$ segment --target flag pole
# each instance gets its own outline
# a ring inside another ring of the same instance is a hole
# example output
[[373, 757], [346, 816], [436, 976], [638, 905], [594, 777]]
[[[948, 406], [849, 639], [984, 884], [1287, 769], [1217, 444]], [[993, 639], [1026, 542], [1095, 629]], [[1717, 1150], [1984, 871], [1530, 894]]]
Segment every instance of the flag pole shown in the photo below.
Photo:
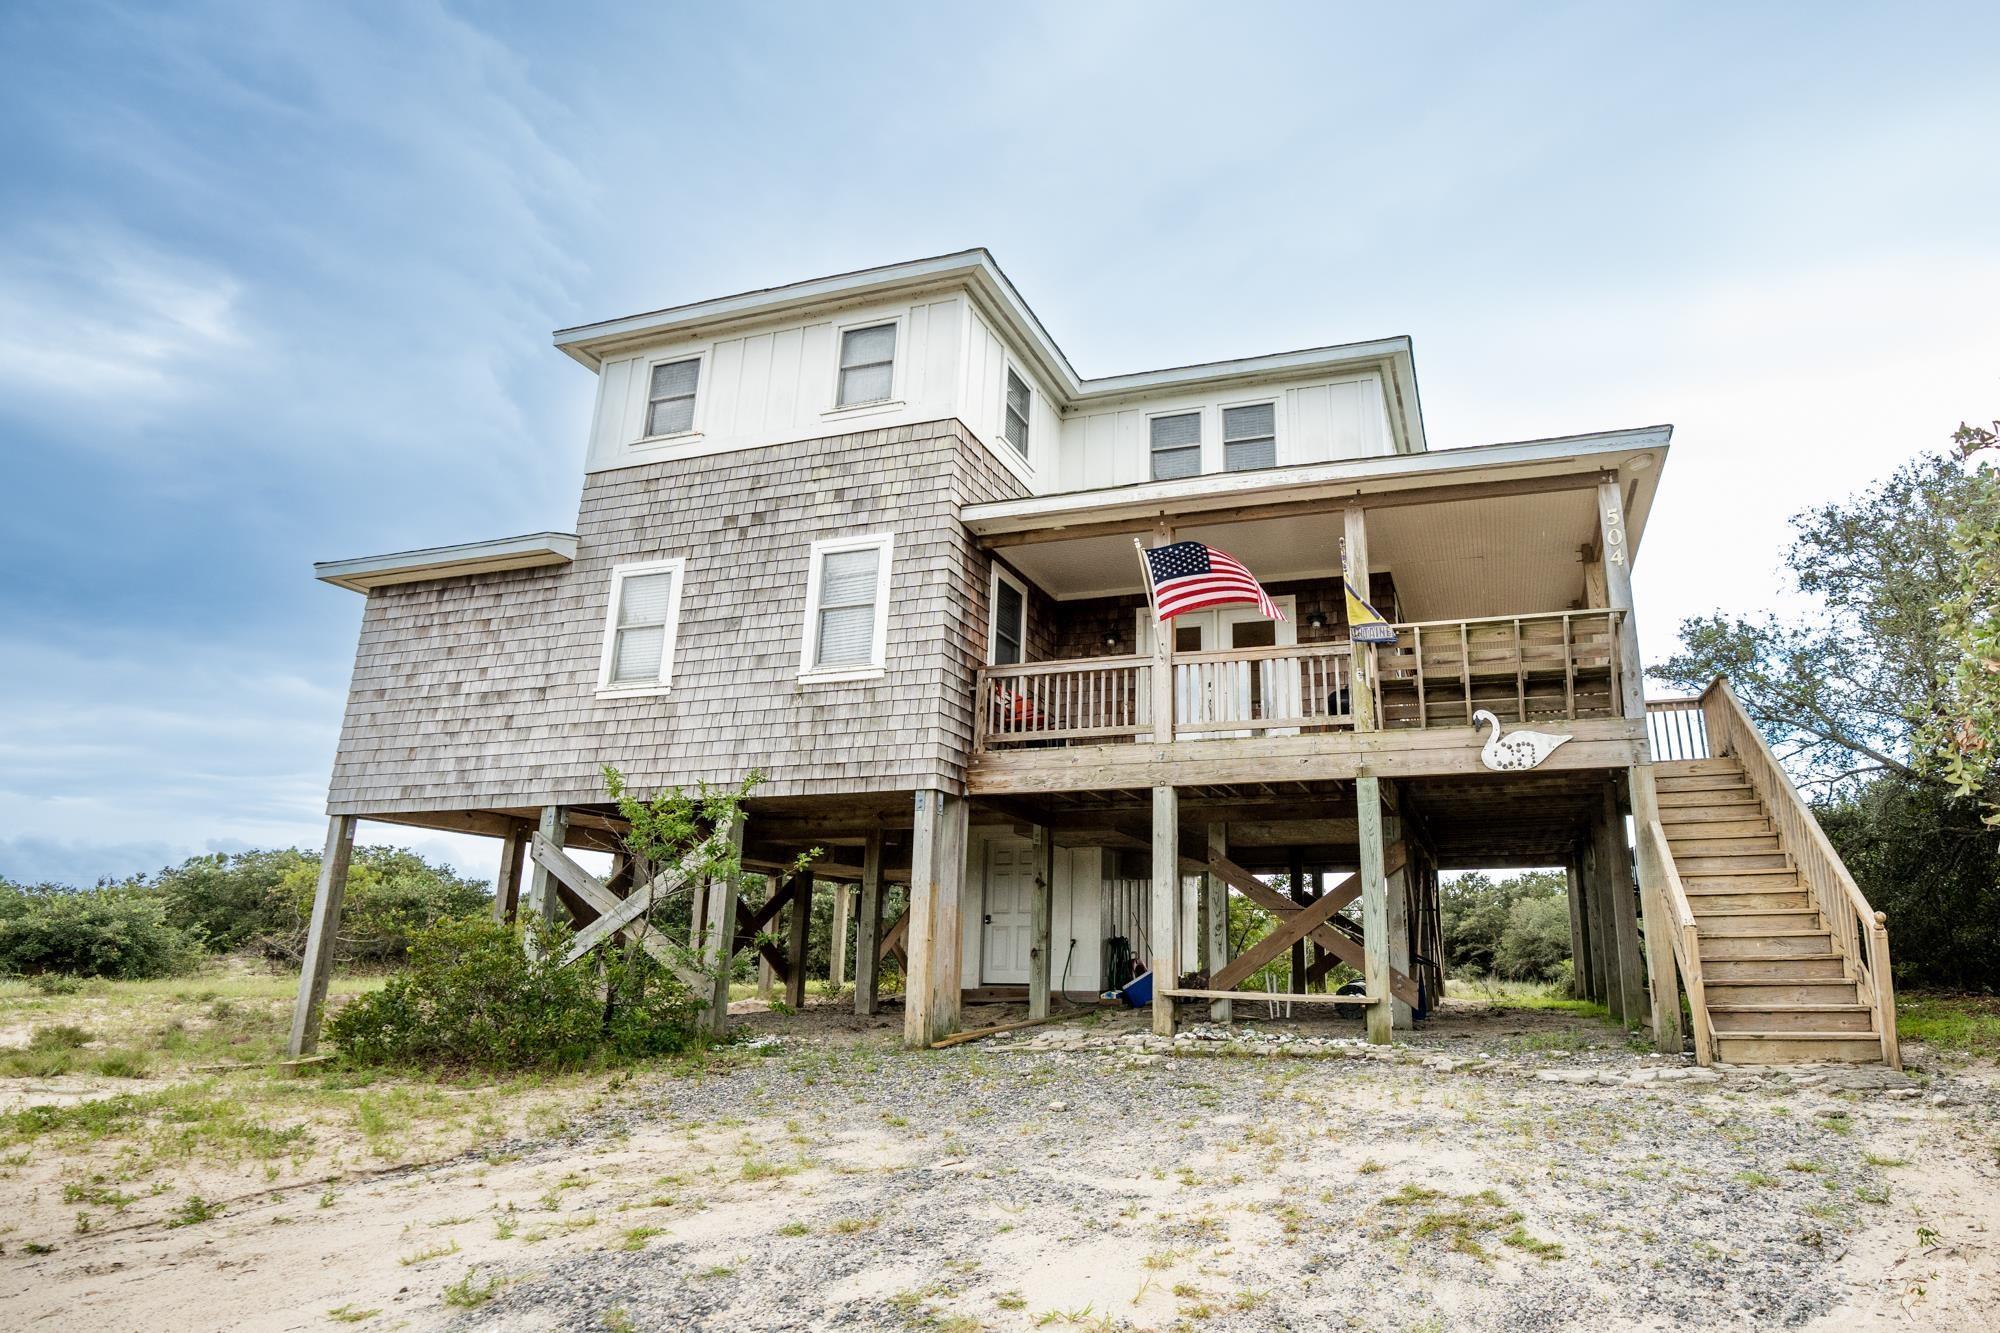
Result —
[[1156, 588], [1151, 574], [1150, 563], [1146, 557], [1146, 550], [1140, 537], [1134, 536], [1133, 540], [1136, 553], [1142, 568], [1142, 575], [1146, 590], [1149, 610], [1158, 625], [1159, 619]]

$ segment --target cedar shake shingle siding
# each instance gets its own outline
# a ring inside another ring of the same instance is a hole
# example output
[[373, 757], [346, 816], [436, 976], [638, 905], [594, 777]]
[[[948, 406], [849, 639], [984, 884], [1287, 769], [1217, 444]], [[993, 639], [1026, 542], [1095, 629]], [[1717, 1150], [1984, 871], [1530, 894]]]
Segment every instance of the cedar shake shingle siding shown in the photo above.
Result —
[[[593, 473], [582, 491], [574, 565], [377, 588], [368, 598], [329, 800], [330, 813], [365, 814], [604, 801], [600, 765], [613, 763], [641, 788], [737, 780], [754, 767], [766, 773], [766, 796], [959, 788], [972, 739], [970, 671], [984, 659], [989, 565], [957, 518], [963, 504], [1023, 496], [1027, 490], [953, 420]], [[893, 532], [886, 676], [860, 682], [812, 684], [798, 681], [810, 548], [818, 538]], [[670, 695], [600, 700], [596, 694], [612, 566], [675, 557], [687, 560]]]

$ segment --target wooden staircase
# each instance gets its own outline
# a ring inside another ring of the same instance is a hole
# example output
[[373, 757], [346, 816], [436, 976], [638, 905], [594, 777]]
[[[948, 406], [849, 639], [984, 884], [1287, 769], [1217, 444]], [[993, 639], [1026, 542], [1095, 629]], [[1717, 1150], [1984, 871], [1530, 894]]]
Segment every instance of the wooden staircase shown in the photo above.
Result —
[[[1703, 1005], [1713, 1058], [1734, 1065], [1823, 1061], [1898, 1063], [1893, 1032], [1884, 1041], [1885, 1016], [1865, 959], [1855, 957], [1855, 934], [1843, 931], [1822, 907], [1843, 885], [1814, 883], [1814, 864], [1803, 869], [1791, 850], [1802, 805], [1777, 818], [1739, 755], [1663, 761], [1654, 765], [1659, 823], [1692, 921], [1700, 984], [1693, 1003]], [[1780, 797], [1798, 800], [1787, 784]], [[1893, 1026], [1892, 1000], [1885, 1020]]]

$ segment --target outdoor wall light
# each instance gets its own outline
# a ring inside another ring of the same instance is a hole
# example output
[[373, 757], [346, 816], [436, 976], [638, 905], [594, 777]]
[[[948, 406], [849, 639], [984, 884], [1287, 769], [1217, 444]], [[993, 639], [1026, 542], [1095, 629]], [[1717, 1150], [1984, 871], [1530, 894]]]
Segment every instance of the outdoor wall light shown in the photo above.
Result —
[[1316, 609], [1306, 613], [1305, 622], [1308, 627], [1315, 630], [1324, 630], [1328, 623], [1328, 619], [1324, 611]]
[[1104, 647], [1108, 650], [1117, 650], [1120, 646], [1120, 638], [1116, 632], [1107, 630], [1103, 637]]

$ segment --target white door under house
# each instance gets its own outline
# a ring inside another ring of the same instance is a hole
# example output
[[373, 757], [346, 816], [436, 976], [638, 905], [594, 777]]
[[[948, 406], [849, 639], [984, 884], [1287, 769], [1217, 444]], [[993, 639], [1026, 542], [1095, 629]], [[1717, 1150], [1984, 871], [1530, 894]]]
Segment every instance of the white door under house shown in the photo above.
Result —
[[1029, 981], [1034, 881], [1032, 845], [994, 840], [987, 847], [983, 920], [981, 981], [987, 984], [1025, 984]]
[[[965, 985], [1027, 986], [1029, 978], [1034, 880], [1031, 841], [1008, 830], [975, 830], [967, 848], [968, 908], [975, 902], [979, 910], [962, 912], [961, 967]], [[1050, 942], [1051, 987], [1081, 997], [1098, 993], [1107, 928], [1107, 899], [1104, 892], [1105, 856], [1097, 847], [1055, 849]], [[1015, 910], [1019, 915], [1018, 946], [985, 924], [991, 914], [997, 927]]]
[[[1249, 736], [1251, 732], [1227, 728], [1226, 723], [1262, 717], [1295, 717], [1301, 709], [1299, 674], [1295, 663], [1281, 658], [1264, 660], [1182, 661], [1175, 665], [1176, 728], [1188, 730], [1187, 740]], [[1249, 605], [1227, 606], [1183, 614], [1174, 618], [1174, 651], [1178, 654], [1296, 646], [1296, 597], [1286, 595], [1273, 598], [1287, 618], [1274, 622]], [[1141, 655], [1154, 652], [1154, 622], [1149, 608], [1136, 610], [1136, 640]], [[1149, 721], [1147, 695], [1139, 696], [1139, 721]], [[1296, 731], [1278, 730], [1267, 734], [1286, 735]]]

